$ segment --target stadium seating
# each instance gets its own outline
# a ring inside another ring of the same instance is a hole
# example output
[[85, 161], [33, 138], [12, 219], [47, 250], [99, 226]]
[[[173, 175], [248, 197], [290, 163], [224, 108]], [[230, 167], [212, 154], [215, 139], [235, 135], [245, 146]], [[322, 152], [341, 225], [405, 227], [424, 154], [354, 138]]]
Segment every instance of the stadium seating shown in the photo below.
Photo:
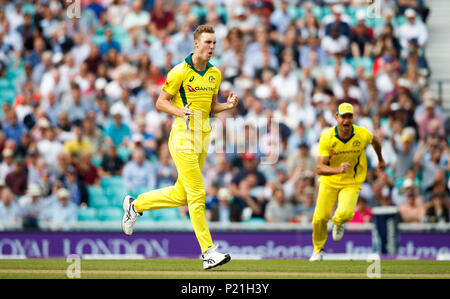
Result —
[[98, 209], [98, 220], [103, 221], [117, 221], [119, 224], [123, 216], [123, 211], [121, 208], [115, 207], [103, 207], [105, 208]]
[[97, 215], [97, 209], [92, 207], [85, 207], [87, 208], [82, 208], [78, 209], [78, 221], [96, 221], [98, 220]]

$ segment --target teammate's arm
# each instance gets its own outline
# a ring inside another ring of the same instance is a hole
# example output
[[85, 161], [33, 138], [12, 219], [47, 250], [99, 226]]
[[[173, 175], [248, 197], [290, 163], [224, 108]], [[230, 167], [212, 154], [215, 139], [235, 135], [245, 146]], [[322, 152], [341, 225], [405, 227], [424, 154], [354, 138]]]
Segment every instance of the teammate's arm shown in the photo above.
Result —
[[211, 108], [211, 112], [212, 114], [216, 114], [226, 110], [230, 110], [236, 107], [238, 103], [238, 97], [232, 92], [228, 95], [227, 102], [225, 103], [218, 103], [216, 94], [213, 95], [212, 99]]
[[382, 155], [382, 147], [380, 141], [374, 136], [372, 140], [372, 146], [376, 153], [378, 158], [378, 168], [381, 169], [385, 169], [386, 167], [386, 163]]
[[193, 111], [189, 108], [192, 102], [189, 102], [185, 107], [181, 109], [174, 106], [170, 101], [173, 96], [169, 93], [163, 90], [162, 90], [156, 102], [155, 106], [157, 110], [176, 116], [188, 119], [193, 115]]
[[319, 156], [317, 162], [317, 164], [316, 171], [318, 175], [328, 176], [332, 175], [341, 174], [347, 172], [351, 164], [343, 162], [339, 167], [331, 167], [328, 165], [329, 161], [329, 157], [325, 156]]

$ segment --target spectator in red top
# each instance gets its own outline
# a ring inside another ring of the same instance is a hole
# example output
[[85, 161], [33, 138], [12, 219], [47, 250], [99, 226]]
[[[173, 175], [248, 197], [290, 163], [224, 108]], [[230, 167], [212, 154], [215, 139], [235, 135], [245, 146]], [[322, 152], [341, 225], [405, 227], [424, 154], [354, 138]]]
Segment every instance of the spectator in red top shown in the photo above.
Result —
[[159, 32], [163, 30], [170, 34], [173, 32], [176, 27], [175, 19], [173, 11], [170, 10], [164, 7], [164, 2], [161, 0], [155, 0], [154, 9], [150, 16], [150, 22], [149, 27], [150, 33], [154, 36], [159, 36]]
[[372, 220], [372, 213], [370, 207], [368, 207], [366, 199], [362, 197], [361, 196], [358, 200], [357, 206], [354, 212], [354, 216], [352, 220], [349, 222], [356, 223], [370, 223]]

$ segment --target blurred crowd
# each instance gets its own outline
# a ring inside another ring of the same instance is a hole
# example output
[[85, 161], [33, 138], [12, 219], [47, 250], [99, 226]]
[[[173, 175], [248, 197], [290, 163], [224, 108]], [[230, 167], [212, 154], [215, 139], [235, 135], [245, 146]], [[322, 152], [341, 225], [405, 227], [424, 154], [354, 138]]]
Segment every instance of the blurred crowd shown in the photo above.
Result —
[[[130, 193], [173, 185], [177, 177], [176, 169], [168, 151], [167, 141], [173, 118], [155, 109], [154, 105], [169, 70], [193, 51], [193, 31], [198, 25], [208, 23], [215, 27], [217, 42], [212, 63], [222, 71], [222, 82], [218, 97], [223, 102], [231, 90], [239, 95], [240, 103], [233, 111], [212, 116], [222, 132], [213, 131], [209, 154], [204, 169], [207, 216], [210, 221], [229, 222], [276, 222], [311, 223], [318, 188], [315, 167], [319, 134], [328, 127], [336, 124], [334, 116], [338, 104], [345, 100], [355, 107], [355, 123], [368, 129], [382, 141], [384, 157], [389, 167], [384, 171], [376, 170], [377, 158], [371, 146], [367, 150], [369, 169], [352, 222], [372, 222], [372, 207], [396, 205], [403, 222], [449, 222], [449, 119], [429, 87], [430, 71], [426, 55], [428, 32], [426, 22], [429, 12], [423, 0], [212, 0], [208, 1], [114, 0], [61, 1], [57, 0], [0, 0], [0, 122], [0, 229], [35, 228], [44, 222], [52, 229], [70, 229], [76, 225], [80, 211], [95, 207], [90, 190], [109, 177], [119, 178]], [[181, 220], [188, 216], [188, 210], [183, 206], [178, 210]], [[238, 142], [244, 143], [243, 151], [235, 151]], [[255, 147], [251, 146], [252, 136], [257, 136]], [[221, 134], [233, 130], [239, 134]]]

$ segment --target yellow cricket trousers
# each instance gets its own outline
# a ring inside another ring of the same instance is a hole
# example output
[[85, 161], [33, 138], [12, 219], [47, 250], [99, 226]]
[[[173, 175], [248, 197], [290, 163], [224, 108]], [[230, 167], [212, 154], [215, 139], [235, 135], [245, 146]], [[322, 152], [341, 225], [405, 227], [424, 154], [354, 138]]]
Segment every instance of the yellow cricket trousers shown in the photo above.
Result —
[[353, 218], [356, 205], [361, 187], [359, 186], [353, 186], [337, 188], [321, 183], [319, 187], [318, 196], [312, 222], [313, 230], [312, 236], [314, 248], [314, 252], [319, 252], [323, 249], [328, 236], [327, 227], [328, 222], [331, 218], [331, 214], [337, 199], [338, 202], [336, 210], [332, 220], [335, 225], [341, 225], [349, 221]]
[[172, 130], [168, 142], [169, 151], [177, 169], [178, 174], [178, 178], [175, 185], [140, 194], [134, 202], [135, 209], [139, 212], [143, 212], [149, 210], [170, 208], [188, 205], [191, 222], [197, 239], [200, 245], [202, 253], [206, 252], [209, 247], [214, 247], [209, 229], [207, 223], [205, 212], [205, 188], [202, 176], [202, 171], [206, 157], [210, 139], [208, 133], [189, 131], [176, 131]]

